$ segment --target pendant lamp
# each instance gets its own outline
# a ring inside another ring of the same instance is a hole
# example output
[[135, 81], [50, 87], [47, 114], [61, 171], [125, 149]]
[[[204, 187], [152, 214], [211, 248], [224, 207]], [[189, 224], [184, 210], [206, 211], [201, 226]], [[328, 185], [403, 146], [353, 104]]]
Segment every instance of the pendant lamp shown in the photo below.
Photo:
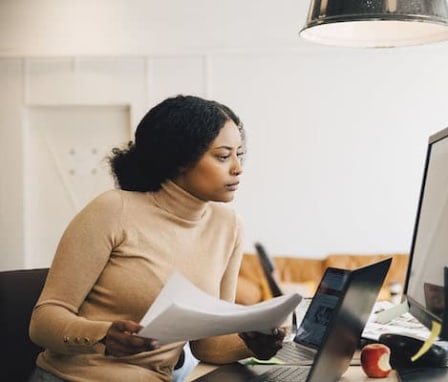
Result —
[[300, 37], [318, 43], [341, 46], [374, 48], [403, 46], [424, 44], [448, 39], [448, 0], [311, 0], [309, 11], [306, 24], [300, 31]]

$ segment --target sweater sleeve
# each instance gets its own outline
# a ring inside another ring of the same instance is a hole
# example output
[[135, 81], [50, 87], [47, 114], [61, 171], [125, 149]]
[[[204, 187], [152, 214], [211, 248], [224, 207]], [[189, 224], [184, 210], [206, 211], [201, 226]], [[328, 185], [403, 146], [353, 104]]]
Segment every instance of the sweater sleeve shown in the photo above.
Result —
[[[204, 362], [216, 364], [224, 364], [234, 362], [254, 355], [246, 346], [236, 333], [229, 335], [217, 336], [194, 341], [190, 343], [193, 354], [198, 359]], [[224, 273], [221, 282], [221, 299], [234, 302], [235, 298], [237, 281], [243, 253], [243, 230], [240, 218], [236, 215], [235, 245]]]
[[107, 321], [89, 320], [80, 316], [80, 308], [101, 274], [115, 245], [121, 240], [119, 227], [123, 202], [119, 192], [109, 191], [96, 198], [75, 216], [62, 235], [43, 290], [33, 310], [29, 330], [31, 339], [38, 345], [59, 353], [68, 354], [103, 352], [105, 347], [99, 342], [105, 335], [111, 323]]

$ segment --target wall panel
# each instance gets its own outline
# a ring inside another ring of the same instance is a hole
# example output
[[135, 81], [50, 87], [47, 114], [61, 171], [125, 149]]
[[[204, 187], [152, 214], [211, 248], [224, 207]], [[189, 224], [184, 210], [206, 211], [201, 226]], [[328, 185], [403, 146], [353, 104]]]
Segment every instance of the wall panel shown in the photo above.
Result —
[[20, 268], [24, 263], [24, 227], [23, 204], [23, 148], [21, 143], [23, 139], [22, 123], [23, 91], [24, 86], [23, 79], [23, 59], [1, 59], [0, 64], [0, 191], [0, 241], [1, 245], [0, 270], [3, 264], [7, 264], [8, 268]]
[[114, 186], [106, 158], [113, 147], [119, 146], [129, 140], [129, 108], [112, 106], [58, 106], [32, 107], [27, 110], [25, 146], [25, 238], [26, 266], [31, 267], [49, 266], [60, 237], [65, 228], [72, 218], [78, 212], [93, 198]]

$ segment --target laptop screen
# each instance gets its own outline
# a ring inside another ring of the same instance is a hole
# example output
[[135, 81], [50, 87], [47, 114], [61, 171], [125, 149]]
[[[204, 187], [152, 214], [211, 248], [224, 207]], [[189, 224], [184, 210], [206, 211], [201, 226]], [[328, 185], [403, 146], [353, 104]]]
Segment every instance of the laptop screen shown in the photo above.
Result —
[[311, 348], [318, 349], [321, 343], [334, 310], [343, 293], [345, 285], [349, 275], [350, 271], [331, 267], [326, 269], [307, 311], [298, 329], [298, 331], [294, 339], [295, 342]]

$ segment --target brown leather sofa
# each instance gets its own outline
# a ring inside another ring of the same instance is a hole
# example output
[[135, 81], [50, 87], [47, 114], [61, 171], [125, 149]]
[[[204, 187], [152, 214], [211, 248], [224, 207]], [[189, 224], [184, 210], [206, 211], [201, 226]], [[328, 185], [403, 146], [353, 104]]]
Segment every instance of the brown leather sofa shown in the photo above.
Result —
[[[379, 295], [380, 300], [390, 299], [391, 295], [390, 287], [392, 283], [398, 284], [403, 290], [406, 274], [409, 254], [399, 253], [391, 254], [333, 254], [321, 259], [294, 257], [277, 256], [272, 259], [275, 265], [277, 281], [289, 291], [293, 291], [295, 285], [298, 292], [312, 296], [326, 268], [331, 266], [339, 268], [352, 269], [391, 257], [393, 258], [391, 266]], [[269, 288], [258, 258], [255, 254], [246, 253], [243, 257], [239, 275], [236, 299], [237, 303], [247, 305], [256, 303], [267, 299], [271, 297]]]
[[[2, 356], [2, 374], [8, 381], [25, 382], [34, 368], [36, 356], [42, 349], [31, 342], [28, 336], [28, 328], [32, 310], [39, 296], [47, 275], [48, 268], [6, 271], [0, 272], [0, 326], [3, 332], [1, 336]], [[285, 257], [273, 257], [277, 270], [277, 277], [281, 285], [297, 286], [307, 290], [309, 295], [313, 293], [326, 267], [330, 266], [351, 269], [389, 257], [393, 258], [392, 264], [380, 294], [380, 299], [387, 299], [390, 295], [388, 286], [392, 282], [404, 283], [406, 273], [408, 258], [407, 254], [382, 254], [378, 255], [331, 255], [323, 259], [316, 259]], [[262, 270], [258, 257], [254, 254], [249, 253], [244, 255], [239, 275], [236, 302], [242, 304], [253, 304], [271, 297], [269, 287]]]

